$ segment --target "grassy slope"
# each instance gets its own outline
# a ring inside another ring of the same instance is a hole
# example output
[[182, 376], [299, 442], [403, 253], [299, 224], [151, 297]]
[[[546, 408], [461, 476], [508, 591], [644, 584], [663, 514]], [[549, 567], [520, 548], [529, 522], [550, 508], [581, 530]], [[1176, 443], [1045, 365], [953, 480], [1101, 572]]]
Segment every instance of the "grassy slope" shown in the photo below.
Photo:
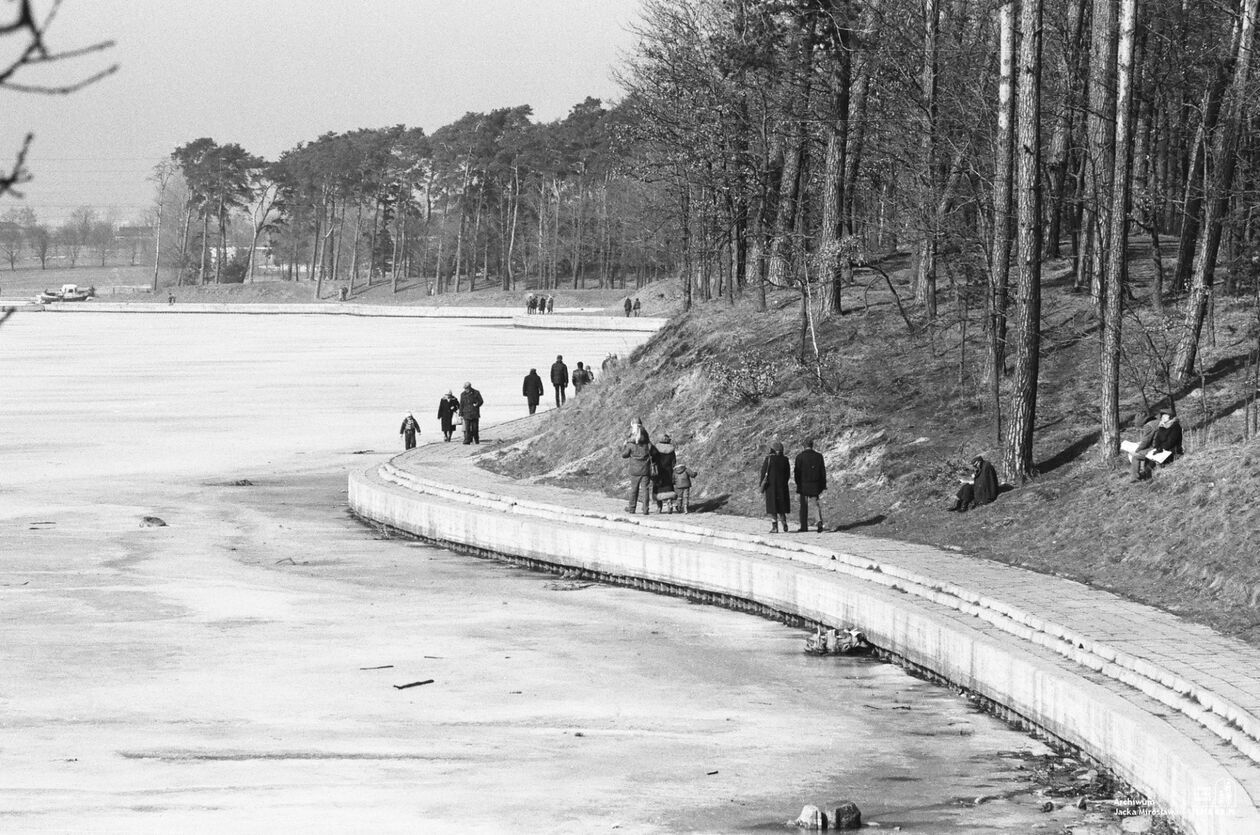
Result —
[[[872, 535], [927, 542], [1090, 582], [1260, 644], [1260, 474], [1260, 442], [1242, 442], [1239, 403], [1246, 385], [1240, 359], [1255, 342], [1254, 313], [1249, 304], [1220, 301], [1202, 365], [1223, 370], [1208, 377], [1208, 396], [1190, 390], [1177, 397], [1189, 455], [1148, 482], [1130, 485], [1123, 461], [1097, 462], [1097, 339], [1089, 298], [1069, 294], [1061, 278], [1048, 288], [1036, 455], [1042, 474], [1028, 486], [1004, 494], [996, 504], [963, 515], [945, 512], [968, 459], [977, 452], [1001, 461], [985, 398], [977, 393], [981, 330], [973, 320], [964, 355], [958, 326], [908, 333], [886, 290], [872, 288], [862, 311], [863, 286], [848, 292], [857, 310], [826, 324], [819, 332], [820, 348], [832, 357], [827, 375], [832, 393], [821, 392], [794, 358], [799, 341], [799, 306], [789, 291], [771, 295], [771, 311], [760, 315], [750, 304], [702, 303], [551, 418], [541, 435], [506, 452], [494, 466], [506, 472], [619, 495], [625, 470], [615, 452], [632, 416], [641, 416], [655, 438], [668, 431], [680, 450], [680, 459], [701, 470], [696, 489], [703, 508], [760, 516], [757, 472], [767, 442], [781, 438], [792, 455], [812, 435], [827, 458], [833, 486], [827, 496], [831, 523]], [[774, 359], [779, 373], [771, 395], [758, 403], [737, 402], [703, 370], [706, 360], [750, 353]], [[1124, 392], [1128, 420], [1143, 407], [1132, 372]], [[1048, 264], [1048, 276], [1064, 276], [1064, 264]]]

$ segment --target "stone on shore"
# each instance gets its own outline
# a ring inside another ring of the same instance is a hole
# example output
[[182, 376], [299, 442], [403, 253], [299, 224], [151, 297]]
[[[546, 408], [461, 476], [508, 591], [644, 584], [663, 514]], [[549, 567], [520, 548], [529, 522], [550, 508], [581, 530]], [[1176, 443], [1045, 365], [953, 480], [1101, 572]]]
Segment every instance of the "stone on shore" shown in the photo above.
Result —
[[831, 819], [832, 828], [838, 830], [856, 830], [862, 828], [861, 813], [857, 805], [850, 801], [843, 801], [835, 807]]
[[817, 806], [811, 805], [805, 805], [798, 816], [791, 824], [804, 829], [817, 830], [824, 830], [826, 825], [824, 814]]

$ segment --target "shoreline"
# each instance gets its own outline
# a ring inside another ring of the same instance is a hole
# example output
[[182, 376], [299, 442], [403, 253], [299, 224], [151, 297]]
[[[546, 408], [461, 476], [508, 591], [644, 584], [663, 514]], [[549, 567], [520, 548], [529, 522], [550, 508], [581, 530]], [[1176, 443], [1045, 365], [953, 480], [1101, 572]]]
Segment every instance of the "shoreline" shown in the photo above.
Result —
[[[519, 484], [478, 471], [476, 479], [459, 479], [459, 468], [471, 469], [471, 461], [436, 462], [422, 449], [350, 477], [350, 506], [363, 518], [448, 547], [613, 582], [832, 627], [859, 626], [885, 655], [922, 674], [974, 694], [1007, 721], [1042, 732], [1095, 760], [1146, 797], [1188, 832], [1219, 835], [1260, 831], [1260, 816], [1247, 792], [1260, 784], [1252, 714], [1200, 681], [1190, 681], [1121, 650], [1009, 602], [980, 587], [966, 588], [898, 566], [892, 552], [866, 557], [797, 542], [704, 528], [693, 519], [628, 517], [609, 508], [576, 507], [577, 501], [539, 501]], [[550, 497], [578, 493], [550, 487]], [[1213, 751], [1225, 741], [1232, 755]], [[490, 488], [468, 486], [490, 481]], [[566, 536], [555, 530], [562, 520]]]
[[19, 302], [0, 304], [0, 312], [160, 314], [315, 315], [397, 318], [487, 320], [512, 323], [513, 327], [546, 330], [602, 330], [624, 332], [656, 332], [669, 320], [659, 317], [623, 317], [589, 308], [566, 308], [547, 315], [524, 315], [515, 308], [472, 306], [393, 306], [352, 303], [191, 303], [97, 302], [53, 303]]

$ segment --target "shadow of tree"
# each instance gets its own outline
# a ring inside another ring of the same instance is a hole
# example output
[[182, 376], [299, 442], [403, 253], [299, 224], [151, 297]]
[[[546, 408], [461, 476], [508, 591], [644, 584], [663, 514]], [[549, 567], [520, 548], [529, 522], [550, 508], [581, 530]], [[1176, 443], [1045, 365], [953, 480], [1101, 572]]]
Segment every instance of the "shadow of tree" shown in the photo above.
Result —
[[1049, 458], [1037, 463], [1035, 467], [1037, 473], [1044, 474], [1059, 468], [1079, 458], [1101, 438], [1101, 432], [1096, 430], [1080, 438], [1059, 452]]
[[709, 496], [702, 500], [690, 502], [689, 506], [690, 512], [714, 512], [725, 506], [729, 501], [731, 494], [727, 493], [716, 496]]
[[839, 525], [834, 529], [838, 532], [849, 531], [858, 528], [873, 526], [883, 523], [888, 517], [884, 514], [877, 514], [868, 518], [850, 523], [846, 525]]

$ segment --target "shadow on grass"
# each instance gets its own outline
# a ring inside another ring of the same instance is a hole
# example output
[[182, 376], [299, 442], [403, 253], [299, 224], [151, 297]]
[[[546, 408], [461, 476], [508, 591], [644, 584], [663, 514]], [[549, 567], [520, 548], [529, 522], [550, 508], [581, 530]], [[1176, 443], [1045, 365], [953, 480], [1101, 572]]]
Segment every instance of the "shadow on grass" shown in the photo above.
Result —
[[834, 529], [838, 532], [845, 532], [864, 527], [876, 526], [884, 522], [888, 517], [884, 514], [876, 514], [876, 515], [845, 525], [839, 525]]
[[1053, 471], [1079, 458], [1098, 441], [1101, 435], [1101, 431], [1094, 431], [1082, 437], [1051, 457], [1036, 464], [1035, 468], [1038, 474], [1045, 474]]
[[728, 503], [731, 494], [727, 493], [718, 496], [705, 498], [703, 501], [694, 501], [689, 503], [689, 510], [694, 513], [697, 512], [715, 512], [723, 507]]

